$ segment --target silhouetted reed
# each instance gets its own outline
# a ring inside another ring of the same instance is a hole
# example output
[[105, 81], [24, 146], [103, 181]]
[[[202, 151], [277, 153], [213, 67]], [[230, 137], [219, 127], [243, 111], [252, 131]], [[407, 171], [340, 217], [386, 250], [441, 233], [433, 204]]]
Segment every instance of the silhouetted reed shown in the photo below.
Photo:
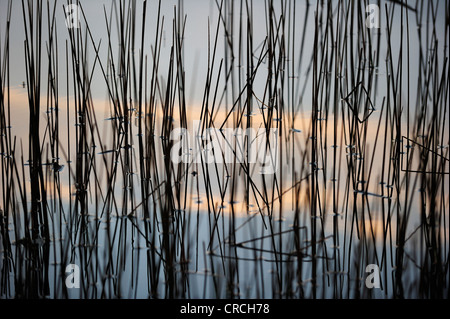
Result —
[[[162, 1], [117, 0], [105, 6], [98, 18], [104, 21], [105, 38], [99, 38], [80, 1], [71, 2], [22, 0], [8, 1], [0, 51], [1, 199], [0, 204], [1, 298], [447, 298], [449, 290], [448, 104], [448, 30], [448, 3], [379, 1], [381, 30], [366, 27], [368, 1], [324, 1], [266, 0], [256, 13], [254, 1], [217, 0], [213, 5], [217, 20], [208, 19], [207, 58], [193, 76], [187, 72], [185, 53], [192, 48], [186, 38], [190, 21], [182, 0], [174, 7], [172, 16], [162, 15]], [[25, 82], [29, 118], [26, 138], [17, 135], [13, 121], [10, 36], [24, 36]], [[275, 174], [264, 174], [251, 158], [256, 138], [246, 135], [226, 139], [225, 129], [264, 128], [265, 141], [258, 149], [279, 165]], [[205, 152], [196, 162], [193, 145], [177, 154], [191, 161], [174, 162], [172, 156], [177, 143], [173, 131], [181, 128], [192, 134]], [[66, 265], [78, 264], [81, 276], [80, 289], [70, 289], [65, 285]], [[80, 7], [80, 28], [68, 28], [61, 23], [70, 3]], [[381, 289], [370, 289], [364, 284], [369, 263], [380, 267]], [[21, 12], [24, 35], [10, 29], [13, 8]], [[94, 90], [102, 83], [107, 96], [104, 116]], [[201, 87], [201, 102], [194, 107], [192, 93]], [[215, 139], [227, 142], [205, 155]], [[438, 10], [446, 10], [445, 25], [437, 20]], [[210, 162], [208, 156], [224, 160]]]

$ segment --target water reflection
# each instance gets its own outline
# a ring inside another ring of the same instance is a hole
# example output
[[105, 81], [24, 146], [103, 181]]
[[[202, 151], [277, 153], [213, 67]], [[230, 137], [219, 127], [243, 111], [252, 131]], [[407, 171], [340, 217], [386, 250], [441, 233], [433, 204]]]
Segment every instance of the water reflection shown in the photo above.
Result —
[[[210, 30], [210, 38], [220, 44], [220, 49], [208, 44], [201, 98], [189, 102], [186, 92], [198, 82], [187, 83], [185, 66], [193, 44], [185, 41], [183, 25], [190, 25], [183, 13], [170, 13], [173, 20], [171, 42], [164, 51], [160, 40], [166, 29], [161, 17], [156, 18], [151, 40], [135, 33], [142, 22], [133, 5], [127, 8], [129, 19], [117, 24], [118, 32], [131, 40], [114, 47], [116, 33], [106, 34], [107, 52], [100, 52], [95, 34], [67, 32], [66, 56], [59, 59], [54, 42], [48, 42], [48, 74], [39, 73], [31, 66], [39, 60], [26, 54], [27, 82], [11, 88], [4, 84], [11, 66], [2, 62], [1, 131], [2, 200], [0, 204], [1, 298], [235, 298], [344, 298], [441, 297], [448, 294], [447, 260], [449, 231], [448, 160], [448, 105], [446, 80], [448, 49], [422, 52], [429, 44], [420, 32], [407, 44], [400, 41], [409, 29], [404, 25], [400, 32], [391, 26], [385, 31], [372, 33], [351, 20], [365, 15], [341, 0], [330, 10], [324, 2], [314, 4], [315, 11], [295, 11], [296, 1], [284, 2], [290, 10], [284, 14], [279, 4], [259, 12], [264, 19], [255, 19], [251, 11], [234, 12], [228, 0], [223, 7], [215, 8], [218, 34]], [[410, 17], [409, 23], [428, 13], [429, 5], [415, 11], [387, 2], [387, 14], [394, 22], [402, 12]], [[382, 289], [371, 289], [364, 284], [366, 265], [374, 264], [380, 267]], [[80, 266], [80, 289], [71, 289], [64, 283], [68, 264]], [[448, 41], [439, 35], [449, 27], [434, 21], [426, 26], [438, 44]], [[33, 80], [44, 77], [47, 94]], [[404, 54], [417, 48], [421, 53], [413, 58]], [[61, 36], [54, 29], [41, 38]], [[245, 27], [264, 22], [264, 27], [250, 30]], [[298, 14], [308, 22], [299, 27]], [[181, 141], [184, 134], [193, 137], [189, 142]], [[106, 21], [116, 25], [114, 14]], [[145, 45], [139, 44], [138, 37], [150, 42]], [[29, 29], [38, 22], [27, 20]], [[101, 28], [93, 22], [91, 31]], [[64, 65], [66, 72], [55, 75]], [[236, 30], [247, 39], [237, 38]], [[63, 95], [58, 87], [67, 86]], [[107, 98], [97, 97], [106, 91]]]

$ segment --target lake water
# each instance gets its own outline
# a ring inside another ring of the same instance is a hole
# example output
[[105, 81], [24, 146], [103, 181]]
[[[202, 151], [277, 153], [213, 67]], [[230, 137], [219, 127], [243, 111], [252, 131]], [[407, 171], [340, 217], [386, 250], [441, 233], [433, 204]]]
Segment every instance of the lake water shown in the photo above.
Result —
[[[366, 27], [364, 6], [335, 0], [330, 8], [320, 2], [262, 1], [247, 7], [243, 3], [224, 1], [222, 7], [199, 1], [168, 4], [146, 3], [124, 1], [125, 5], [81, 3], [84, 13], [79, 29], [66, 29], [63, 5], [56, 3], [54, 29], [47, 34], [47, 7], [44, 3], [42, 41], [24, 43], [27, 29], [39, 19], [23, 21], [21, 3], [11, 6], [11, 30], [1, 23], [0, 36], [6, 45], [1, 47], [1, 181], [0, 297], [81, 298], [439, 298], [448, 295], [449, 218], [448, 21], [448, 3], [410, 2], [403, 6], [381, 0], [380, 29]], [[79, 268], [79, 289], [67, 285], [69, 263]], [[381, 287], [372, 287], [367, 281], [375, 264]], [[7, 15], [9, 3], [2, 0], [2, 15]], [[37, 42], [45, 44], [38, 57]], [[39, 17], [37, 8], [26, 8]], [[41, 65], [41, 74], [32, 64]]]

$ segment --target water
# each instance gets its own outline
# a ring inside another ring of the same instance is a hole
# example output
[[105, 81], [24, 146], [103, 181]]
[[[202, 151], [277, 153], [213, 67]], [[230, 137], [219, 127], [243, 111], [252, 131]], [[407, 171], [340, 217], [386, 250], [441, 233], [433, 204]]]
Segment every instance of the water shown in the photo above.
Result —
[[[1, 67], [1, 171], [0, 239], [1, 298], [418, 298], [436, 298], [448, 295], [449, 182], [448, 65], [447, 25], [443, 14], [449, 3], [441, 1], [435, 9], [425, 2], [414, 10], [388, 2], [387, 13], [393, 22], [378, 29], [367, 29], [359, 18], [365, 11], [342, 1], [333, 2], [332, 18], [326, 4], [289, 1], [255, 3], [251, 11], [225, 0], [222, 8], [195, 2], [162, 5], [159, 17], [157, 3], [146, 3], [146, 24], [141, 38], [143, 3], [124, 8], [130, 19], [116, 25], [114, 6], [106, 5], [107, 19], [114, 26], [110, 35], [94, 4], [84, 4], [90, 35], [83, 18], [79, 34], [64, 28], [64, 15], [57, 9], [54, 22], [58, 29], [49, 31], [59, 42], [51, 42], [45, 27], [40, 40], [50, 48], [41, 58], [42, 72], [30, 67], [40, 59], [25, 54], [21, 37], [25, 37], [21, 5], [13, 3], [11, 16], [12, 30], [0, 33], [13, 49], [0, 48], [3, 57], [9, 57]], [[80, 269], [80, 288], [68, 290], [66, 265], [74, 264]], [[378, 266], [381, 288], [368, 288], [366, 266]], [[29, 78], [22, 84], [28, 73], [43, 81], [41, 89]], [[436, 21], [423, 22], [432, 10], [437, 10]], [[47, 25], [46, 8], [41, 19]], [[191, 140], [182, 140], [184, 130]], [[210, 34], [206, 29], [210, 17]]]

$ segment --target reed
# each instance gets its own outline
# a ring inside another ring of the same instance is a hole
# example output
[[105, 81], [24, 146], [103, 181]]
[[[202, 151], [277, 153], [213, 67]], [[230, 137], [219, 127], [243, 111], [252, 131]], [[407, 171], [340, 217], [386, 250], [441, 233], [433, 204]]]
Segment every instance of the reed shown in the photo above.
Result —
[[[191, 21], [185, 2], [179, 0], [168, 15], [166, 4], [161, 1], [117, 0], [104, 5], [98, 17], [104, 24], [93, 23], [83, 1], [9, 1], [3, 5], [6, 19], [2, 24], [0, 52], [1, 199], [0, 206], [0, 298], [338, 298], [446, 298], [449, 292], [449, 199], [448, 192], [449, 156], [448, 1], [379, 1], [381, 30], [366, 27], [368, 1], [222, 0], [212, 1], [201, 65], [189, 66], [194, 35], [188, 32]], [[14, 93], [11, 36], [23, 38], [24, 71], [28, 124], [14, 122]], [[251, 156], [256, 146], [266, 159], [279, 165], [274, 174], [262, 174]], [[369, 289], [365, 282], [369, 263], [379, 266], [381, 289]], [[65, 283], [69, 263], [80, 267], [80, 289], [69, 289]], [[173, 130], [184, 130], [195, 138], [177, 153], [189, 161], [174, 162], [173, 156], [181, 136]], [[80, 28], [67, 28], [64, 24], [70, 4], [80, 7]], [[238, 133], [260, 127], [265, 142], [258, 145], [256, 136]], [[11, 30], [12, 19], [20, 19], [24, 30]], [[99, 86], [103, 88], [107, 99], [98, 101]], [[196, 162], [196, 150], [205, 150]], [[238, 134], [226, 135], [228, 127]]]

